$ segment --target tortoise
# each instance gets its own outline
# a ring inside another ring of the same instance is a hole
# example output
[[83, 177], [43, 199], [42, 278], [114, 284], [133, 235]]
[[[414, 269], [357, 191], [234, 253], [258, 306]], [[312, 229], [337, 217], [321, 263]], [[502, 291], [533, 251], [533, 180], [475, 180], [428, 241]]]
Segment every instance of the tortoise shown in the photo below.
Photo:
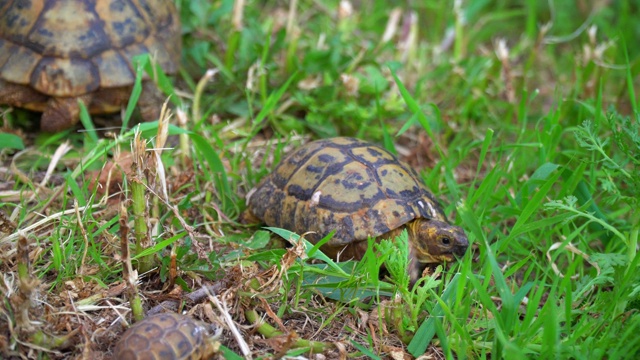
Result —
[[427, 265], [453, 260], [457, 256], [463, 256], [469, 244], [463, 229], [449, 223], [439, 203], [431, 192], [423, 184], [415, 170], [383, 148], [359, 139], [344, 137], [337, 137], [307, 143], [290, 154], [247, 195], [247, 209], [243, 215], [243, 220], [248, 223], [260, 222], [299, 233], [311, 233], [305, 236], [311, 243], [316, 243], [334, 230], [333, 237], [320, 248], [325, 254], [336, 259], [361, 259], [368, 245], [367, 238], [392, 239], [406, 229], [409, 236], [410, 255], [409, 272], [412, 283], [416, 282]]
[[[40, 124], [42, 130], [52, 132], [69, 128], [79, 121], [78, 99], [84, 102], [91, 114], [118, 112], [128, 101], [136, 74], [132, 61], [133, 56], [148, 53], [154, 58], [167, 74], [176, 73], [181, 52], [180, 22], [173, 0], [33, 0], [29, 1], [9, 0], [0, 2], [0, 85], [0, 104], [24, 108], [43, 113]], [[155, 120], [159, 114], [162, 97], [152, 81], [144, 81], [142, 93], [138, 103], [143, 120]]]
[[187, 316], [174, 313], [160, 313], [148, 317], [136, 323], [126, 331], [115, 346], [113, 360], [165, 359], [169, 360], [188, 359], [208, 359], [215, 351], [214, 343], [210, 339], [207, 326]]

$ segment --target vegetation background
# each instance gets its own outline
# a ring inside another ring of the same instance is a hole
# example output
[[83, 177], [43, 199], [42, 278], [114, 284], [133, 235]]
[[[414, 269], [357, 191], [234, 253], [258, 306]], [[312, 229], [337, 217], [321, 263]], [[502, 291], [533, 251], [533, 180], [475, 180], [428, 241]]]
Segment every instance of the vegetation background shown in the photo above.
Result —
[[[70, 130], [55, 135], [33, 132], [34, 115], [18, 110], [3, 112], [4, 133], [0, 135], [1, 281], [0, 356], [39, 358], [96, 358], [107, 356], [123, 327], [117, 319], [167, 302], [225, 330], [215, 340], [222, 358], [320, 357], [331, 358], [555, 358], [596, 359], [635, 358], [640, 352], [640, 279], [638, 250], [640, 182], [640, 127], [636, 92], [640, 67], [640, 3], [632, 0], [519, 1], [505, 0], [415, 1], [177, 1], [183, 28], [183, 62], [179, 76], [158, 79], [174, 105], [171, 116], [130, 129], [128, 111], [120, 128], [98, 126], [100, 119], [83, 118], [84, 131]], [[276, 229], [245, 228], [235, 220], [245, 207], [243, 196], [291, 149], [312, 139], [350, 135], [382, 144], [418, 170], [429, 188], [445, 202], [447, 215], [466, 230], [473, 247], [460, 262], [438, 270], [416, 288], [409, 288], [403, 270], [403, 242], [383, 244], [361, 262], [334, 263], [312, 248], [273, 246], [277, 233], [288, 239], [295, 236]], [[194, 300], [188, 294], [207, 285], [215, 295]], [[378, 266], [385, 261], [391, 277], [378, 279]], [[130, 282], [129, 256], [138, 272], [137, 284]], [[126, 257], [127, 240], [136, 245]]]

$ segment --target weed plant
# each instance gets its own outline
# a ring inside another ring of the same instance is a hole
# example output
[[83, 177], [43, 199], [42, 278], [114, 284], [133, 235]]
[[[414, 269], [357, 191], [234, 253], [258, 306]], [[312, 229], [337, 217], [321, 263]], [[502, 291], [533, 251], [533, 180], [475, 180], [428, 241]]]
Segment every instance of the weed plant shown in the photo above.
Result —
[[[637, 102], [640, 50], [640, 13], [636, 1], [507, 1], [397, 2], [177, 0], [183, 29], [183, 60], [179, 76], [168, 79], [147, 55], [137, 59], [138, 78], [120, 127], [105, 129], [83, 108], [81, 128], [50, 135], [29, 130], [37, 115], [18, 110], [3, 110], [4, 132], [0, 134], [0, 255], [2, 305], [0, 309], [0, 357], [63, 358], [108, 354], [121, 330], [117, 314], [128, 320], [167, 302], [193, 316], [217, 322], [226, 330], [218, 340], [221, 359], [294, 357], [319, 352], [330, 358], [456, 358], [631, 359], [640, 356], [640, 279], [638, 247], [640, 224], [640, 115]], [[291, 149], [310, 140], [334, 136], [353, 136], [381, 144], [415, 168], [427, 186], [440, 198], [451, 221], [465, 229], [472, 245], [461, 261], [436, 267], [414, 286], [406, 274], [407, 234], [378, 243], [371, 241], [362, 261], [334, 262], [316, 246], [286, 229], [247, 227], [237, 220], [246, 207], [244, 197]], [[133, 125], [142, 74], [150, 74], [170, 99], [159, 122]], [[195, 302], [184, 300], [199, 289], [211, 289], [212, 295]]]

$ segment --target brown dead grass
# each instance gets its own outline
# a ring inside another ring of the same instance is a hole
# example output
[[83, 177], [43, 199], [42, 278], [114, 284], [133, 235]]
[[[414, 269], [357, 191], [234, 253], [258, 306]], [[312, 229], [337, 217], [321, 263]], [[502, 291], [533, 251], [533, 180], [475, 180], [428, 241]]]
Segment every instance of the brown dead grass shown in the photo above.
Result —
[[[16, 251], [14, 242], [1, 242], [2, 260], [0, 266], [3, 276], [2, 293], [11, 299], [0, 308], [0, 354], [5, 358], [34, 358], [45, 352], [50, 359], [108, 359], [115, 344], [131, 320], [125, 284], [121, 279], [108, 283], [107, 287], [90, 278], [100, 274], [101, 269], [93, 265], [84, 265], [75, 272], [80, 276], [59, 283], [55, 271], [41, 271], [50, 267], [49, 248], [53, 229], [58, 220], [54, 220], [20, 237], [25, 242], [26, 258]], [[362, 312], [353, 313], [339, 304], [318, 295], [299, 305], [281, 303], [282, 275], [299, 254], [292, 248], [283, 261], [284, 270], [235, 266], [221, 270], [218, 281], [212, 281], [192, 272], [186, 273], [177, 268], [176, 272], [192, 290], [208, 287], [216, 290], [214, 294], [227, 305], [227, 310], [255, 357], [286, 352], [292, 346], [291, 339], [303, 339], [332, 344], [332, 348], [324, 353], [326, 359], [342, 358], [357, 351], [350, 342], [366, 343], [370, 336], [376, 351], [407, 356], [399, 339], [380, 326], [376, 316]], [[216, 323], [224, 328], [219, 342], [241, 355], [237, 339], [232, 336], [219, 311], [212, 310], [208, 298], [189, 299], [189, 294], [177, 286], [162, 282], [157, 269], [139, 277], [139, 292], [146, 310], [154, 313], [163, 306], [171, 311], [183, 311], [197, 319]], [[100, 187], [99, 195], [109, 197], [92, 215], [99, 222], [107, 221], [117, 214], [117, 209], [125, 199], [121, 194], [123, 173], [131, 164], [126, 155], [108, 163], [103, 170], [92, 174], [99, 181], [91, 185]], [[97, 241], [108, 267], [116, 269], [120, 267], [119, 238], [105, 231]], [[273, 326], [281, 331], [282, 335], [267, 337], [259, 333], [254, 325], [247, 322], [244, 312], [249, 309], [255, 309]], [[194, 175], [182, 172], [179, 176], [171, 177], [169, 187], [175, 200], [194, 190], [190, 182]], [[30, 266], [27, 279], [41, 278], [31, 284], [32, 289], [27, 292], [18, 275], [18, 267], [26, 263]], [[233, 249], [205, 236], [205, 242], [201, 245], [218, 254], [223, 254]], [[188, 223], [203, 223], [206, 216], [195, 206], [180, 215], [188, 219]], [[21, 309], [25, 311], [27, 321], [18, 326], [12, 313]], [[62, 207], [61, 198], [51, 198], [47, 206], [53, 213]], [[281, 319], [275, 315], [282, 306], [290, 308]], [[3, 228], [4, 234], [14, 233], [15, 228]], [[60, 192], [55, 189], [47, 194], [60, 197]], [[35, 337], [45, 335], [49, 340], [44, 341]], [[39, 218], [33, 217], [28, 223], [33, 224]], [[260, 285], [260, 291], [253, 288], [256, 282]], [[256, 301], [253, 296], [261, 297], [262, 301]], [[293, 299], [293, 292], [285, 298]]]
[[[351, 343], [356, 342], [372, 348], [386, 359], [410, 359], [399, 337], [388, 329], [379, 313], [386, 306], [384, 302], [368, 311], [350, 307], [315, 295], [294, 304], [294, 288], [286, 296], [282, 292], [285, 272], [302, 254], [301, 248], [291, 248], [282, 260], [281, 269], [232, 264], [219, 270], [212, 281], [195, 272], [184, 272], [180, 263], [172, 264], [167, 281], [162, 282], [158, 268], [138, 277], [138, 291], [147, 314], [163, 311], [184, 312], [196, 319], [216, 324], [224, 329], [218, 342], [242, 355], [240, 341], [248, 343], [251, 356], [283, 355], [300, 339], [321, 342], [330, 346], [322, 355], [306, 354], [311, 358], [341, 359], [347, 358], [365, 359]], [[27, 262], [15, 248], [15, 242], [0, 242], [2, 256], [0, 266], [5, 280], [0, 288], [11, 300], [3, 305], [0, 321], [0, 354], [5, 358], [19, 357], [34, 358], [43, 353], [53, 359], [107, 359], [126, 326], [132, 321], [126, 284], [115, 272], [110, 279], [101, 279], [105, 270], [82, 260], [76, 277], [60, 282], [57, 273], [51, 269], [50, 249], [54, 226], [60, 226], [59, 219], [54, 218], [25, 234]], [[131, 202], [125, 197], [123, 180], [131, 178], [133, 163], [130, 152], [116, 152], [117, 156], [106, 163], [101, 170], [87, 172], [85, 178], [90, 180], [90, 190], [95, 188], [99, 206], [92, 211], [92, 219], [102, 225], [116, 216], [121, 205]], [[163, 227], [171, 237], [171, 222], [180, 218], [188, 224], [207, 224], [193, 230], [198, 240], [194, 249], [201, 259], [211, 252], [223, 256], [237, 246], [215, 240], [222, 233], [238, 232], [213, 205], [202, 202], [204, 198], [197, 193], [191, 208], [167, 217]], [[63, 210], [62, 191], [65, 181], [57, 181], [63, 173], [43, 174], [38, 179], [27, 172], [16, 174], [16, 167], [2, 169], [3, 178], [33, 183], [49, 176], [48, 189], [42, 189], [40, 195], [48, 196], [40, 209], [48, 216], [64, 210], [74, 211], [72, 202]], [[402, 157], [418, 169], [433, 166], [437, 161], [430, 138], [414, 134], [402, 137], [399, 148]], [[193, 195], [196, 190], [194, 179], [203, 176], [188, 169], [170, 167], [165, 184], [170, 195], [169, 204], [176, 204], [187, 195]], [[95, 241], [108, 269], [122, 269], [120, 238], [109, 231], [103, 231]], [[273, 164], [273, 153], [264, 145], [276, 146], [259, 135], [249, 146], [254, 156], [251, 160], [254, 170], [262, 163]], [[266, 336], [245, 318], [247, 310], [256, 310], [279, 334]], [[18, 266], [29, 263], [28, 279], [38, 279], [27, 292], [19, 280]], [[212, 305], [210, 299], [198, 291], [206, 287], [224, 306], [223, 312]], [[28, 322], [16, 326], [12, 313], [24, 309]], [[148, 178], [150, 200], [160, 193], [156, 180]], [[37, 222], [41, 217], [32, 212], [20, 225], [22, 229]], [[443, 358], [437, 347], [430, 347], [427, 355], [434, 359]], [[178, 275], [193, 292], [185, 291], [174, 283]], [[78, 225], [79, 217], [64, 225], [70, 228]], [[232, 335], [231, 327], [239, 329], [241, 340]], [[46, 334], [50, 341], [37, 340], [37, 334]], [[288, 309], [280, 319], [277, 314], [283, 306]], [[31, 205], [44, 200], [40, 197], [33, 197]], [[147, 212], [148, 223], [158, 222]], [[6, 228], [4, 234], [13, 234], [15, 229]], [[72, 167], [79, 164], [67, 161], [64, 165]], [[232, 324], [224, 321], [226, 316], [234, 320]], [[200, 185], [213, 193], [207, 183]], [[295, 146], [289, 146], [282, 151], [288, 152]]]

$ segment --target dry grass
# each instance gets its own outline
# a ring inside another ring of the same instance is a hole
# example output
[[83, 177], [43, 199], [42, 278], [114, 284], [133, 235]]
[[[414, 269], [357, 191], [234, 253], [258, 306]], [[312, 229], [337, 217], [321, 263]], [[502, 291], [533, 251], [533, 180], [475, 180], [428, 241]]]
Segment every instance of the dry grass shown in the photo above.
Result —
[[[582, 12], [579, 19], [563, 4], [496, 2], [416, 5], [406, 9], [392, 8], [392, 3], [304, 2], [249, 4], [193, 0], [181, 3], [184, 38], [183, 72], [172, 81], [177, 85], [170, 98], [180, 106], [166, 108], [160, 122], [142, 125], [139, 132], [112, 128], [42, 135], [31, 128], [36, 115], [18, 110], [3, 112], [4, 131], [26, 147], [0, 145], [0, 295], [0, 358], [107, 359], [128, 323], [159, 311], [180, 312], [223, 329], [214, 340], [221, 348], [214, 358], [419, 359], [526, 357], [557, 358], [613, 358], [638, 352], [637, 331], [640, 327], [637, 266], [638, 206], [637, 109], [635, 95], [638, 52], [633, 29], [638, 20], [632, 2], [623, 1]], [[412, 290], [395, 286], [395, 279], [378, 278], [370, 262], [336, 265], [310, 254], [304, 245], [240, 223], [245, 194], [292, 149], [317, 137], [354, 136], [385, 144], [420, 172], [427, 186], [446, 204], [447, 215], [466, 230], [473, 245], [463, 261], [427, 277], [426, 285]], [[117, 116], [96, 119], [110, 126], [119, 122]], [[577, 28], [585, 30], [570, 37], [561, 37]]]

